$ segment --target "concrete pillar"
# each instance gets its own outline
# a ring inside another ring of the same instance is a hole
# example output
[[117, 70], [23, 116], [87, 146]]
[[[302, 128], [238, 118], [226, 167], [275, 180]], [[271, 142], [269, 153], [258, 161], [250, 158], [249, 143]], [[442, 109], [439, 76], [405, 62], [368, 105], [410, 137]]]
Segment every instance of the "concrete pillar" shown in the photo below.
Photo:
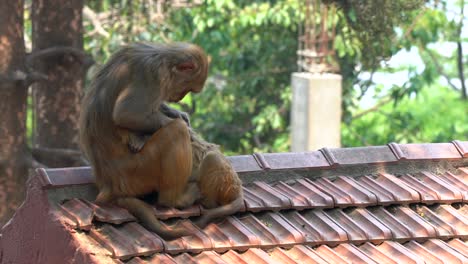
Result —
[[327, 73], [323, 74], [303, 72], [292, 73], [292, 88], [293, 94], [291, 116], [291, 151], [296, 152], [316, 150], [323, 147], [340, 147], [341, 104], [341, 75]]

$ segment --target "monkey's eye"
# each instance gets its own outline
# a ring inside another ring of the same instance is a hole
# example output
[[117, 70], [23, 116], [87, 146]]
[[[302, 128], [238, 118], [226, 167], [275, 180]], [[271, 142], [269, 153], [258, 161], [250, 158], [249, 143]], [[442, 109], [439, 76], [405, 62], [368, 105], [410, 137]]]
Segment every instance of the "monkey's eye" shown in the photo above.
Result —
[[191, 71], [195, 69], [195, 64], [192, 62], [183, 62], [185, 63], [178, 64], [176, 67], [177, 70], [180, 71], [184, 72], [189, 71]]

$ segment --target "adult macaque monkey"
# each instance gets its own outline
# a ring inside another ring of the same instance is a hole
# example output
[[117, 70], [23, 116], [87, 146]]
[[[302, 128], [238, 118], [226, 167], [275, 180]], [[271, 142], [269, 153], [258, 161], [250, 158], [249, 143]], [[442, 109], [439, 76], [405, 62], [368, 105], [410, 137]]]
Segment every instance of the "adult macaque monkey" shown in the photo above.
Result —
[[138, 218], [149, 229], [166, 238], [172, 238], [188, 235], [188, 231], [180, 228], [165, 228], [155, 216], [153, 208], [136, 197], [156, 191], [158, 195], [158, 204], [173, 207], [185, 207], [192, 204], [198, 196], [188, 194], [197, 193], [196, 186], [188, 183], [192, 169], [192, 152], [189, 128], [181, 118], [174, 119], [169, 116], [177, 116], [178, 111], [165, 107], [164, 102], [178, 102], [189, 92], [201, 92], [207, 77], [208, 64], [207, 57], [201, 48], [191, 44], [184, 43], [166, 44], [143, 44], [139, 43], [126, 46], [117, 51], [96, 74], [83, 101], [80, 122], [80, 139], [82, 147], [92, 166], [99, 192], [95, 202], [102, 203], [114, 203], [127, 209]]

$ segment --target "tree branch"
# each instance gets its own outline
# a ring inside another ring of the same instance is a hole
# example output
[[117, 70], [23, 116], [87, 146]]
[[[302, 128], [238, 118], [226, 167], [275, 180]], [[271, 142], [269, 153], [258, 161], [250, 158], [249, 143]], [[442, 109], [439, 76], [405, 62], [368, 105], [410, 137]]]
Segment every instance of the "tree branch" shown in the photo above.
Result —
[[352, 117], [353, 120], [360, 118], [367, 114], [378, 110], [379, 108], [392, 101], [393, 100], [392, 96], [381, 101], [372, 107], [361, 112], [357, 114]]
[[83, 9], [83, 16], [90, 21], [94, 28], [93, 32], [90, 33], [90, 35], [93, 35], [93, 33], [97, 33], [97, 34], [107, 38], [110, 36], [108, 32], [104, 29], [96, 13], [86, 5], [85, 5]]
[[50, 165], [48, 164], [56, 165], [61, 164], [58, 166], [85, 166], [90, 165], [84, 158], [81, 152], [77, 150], [67, 149], [40, 148], [33, 148], [31, 152], [33, 157], [38, 161]]
[[457, 39], [457, 64], [458, 74], [460, 79], [462, 92], [462, 98], [466, 100], [467, 98], [467, 90], [465, 82], [464, 73], [463, 50], [462, 48], [461, 37], [463, 25], [464, 13], [464, 0], [462, 0], [460, 4], [461, 6], [460, 22], [458, 26], [457, 33], [458, 34]]
[[431, 49], [425, 49], [420, 45], [419, 44], [419, 49], [426, 52], [429, 56], [436, 67], [437, 70], [439, 74], [445, 78], [447, 82], [454, 90], [458, 91], [458, 87], [451, 81], [449, 76], [448, 75], [444, 70], [442, 65], [439, 62], [435, 56], [430, 50]]
[[78, 61], [84, 65], [91, 63], [91, 65], [94, 64], [94, 61], [90, 55], [79, 49], [74, 47], [62, 46], [56, 46], [33, 52], [27, 55], [26, 60], [26, 65], [30, 68], [32, 68], [33, 63], [38, 60], [43, 60], [49, 57], [58, 56], [68, 54], [70, 54], [75, 57]]

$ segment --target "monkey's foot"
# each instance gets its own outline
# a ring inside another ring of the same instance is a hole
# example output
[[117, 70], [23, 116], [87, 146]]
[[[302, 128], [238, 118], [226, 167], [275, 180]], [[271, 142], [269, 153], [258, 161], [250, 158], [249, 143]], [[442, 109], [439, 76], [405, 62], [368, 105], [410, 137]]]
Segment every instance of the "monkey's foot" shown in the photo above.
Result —
[[140, 152], [144, 146], [149, 137], [144, 135], [139, 135], [131, 133], [129, 135], [129, 139], [128, 146], [130, 151], [134, 153]]

